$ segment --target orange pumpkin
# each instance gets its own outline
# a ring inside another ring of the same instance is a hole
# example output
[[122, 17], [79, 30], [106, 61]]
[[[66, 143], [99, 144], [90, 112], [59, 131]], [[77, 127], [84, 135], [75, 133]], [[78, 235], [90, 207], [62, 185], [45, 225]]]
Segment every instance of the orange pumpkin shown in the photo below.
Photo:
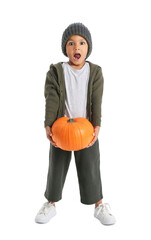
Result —
[[52, 126], [52, 138], [56, 145], [60, 148], [67, 151], [75, 151], [80, 150], [87, 147], [89, 143], [93, 140], [94, 136], [93, 137], [94, 129], [92, 125], [88, 119], [80, 117], [78, 118], [71, 119], [67, 117], [61, 117], [54, 122]]

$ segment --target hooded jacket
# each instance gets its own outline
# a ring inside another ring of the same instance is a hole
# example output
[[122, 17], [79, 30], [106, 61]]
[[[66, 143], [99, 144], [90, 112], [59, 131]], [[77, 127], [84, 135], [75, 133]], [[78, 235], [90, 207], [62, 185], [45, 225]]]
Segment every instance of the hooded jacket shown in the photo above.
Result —
[[[51, 127], [55, 120], [64, 116], [65, 108], [66, 91], [65, 87], [64, 74], [62, 66], [62, 62], [60, 62], [56, 64], [51, 64], [49, 70], [46, 75], [45, 85], [44, 89], [45, 103], [45, 116], [44, 127], [49, 126]], [[87, 111], [89, 120], [92, 124], [94, 126], [101, 126], [101, 116], [102, 118], [101, 109], [103, 92], [104, 80], [101, 67], [88, 61], [85, 61], [89, 63], [90, 67], [90, 74], [88, 86], [87, 101]]]

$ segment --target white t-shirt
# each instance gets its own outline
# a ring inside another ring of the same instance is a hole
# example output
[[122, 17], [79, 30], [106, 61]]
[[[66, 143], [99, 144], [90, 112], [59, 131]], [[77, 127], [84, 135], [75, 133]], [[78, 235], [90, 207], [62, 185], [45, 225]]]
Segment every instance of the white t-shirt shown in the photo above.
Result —
[[65, 112], [64, 116], [67, 117], [72, 118], [83, 117], [88, 119], [86, 108], [87, 104], [87, 96], [88, 86], [90, 71], [90, 67], [88, 62], [85, 62], [85, 64], [81, 69], [77, 69], [73, 68], [66, 62], [65, 61], [62, 65], [64, 73], [65, 83], [66, 93], [65, 108]]

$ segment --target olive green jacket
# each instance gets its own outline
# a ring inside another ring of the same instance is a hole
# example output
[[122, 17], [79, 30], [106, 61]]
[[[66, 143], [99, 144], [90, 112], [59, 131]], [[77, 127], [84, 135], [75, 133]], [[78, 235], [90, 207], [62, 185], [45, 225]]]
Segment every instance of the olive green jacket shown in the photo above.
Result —
[[[49, 126], [51, 127], [55, 120], [59, 118], [64, 116], [65, 107], [66, 91], [65, 86], [64, 75], [62, 66], [62, 62], [58, 62], [60, 63], [50, 65], [50, 68], [46, 75], [46, 78], [44, 90], [44, 94], [46, 102], [45, 105], [45, 116], [44, 127]], [[88, 61], [85, 61], [89, 63], [90, 67], [90, 74], [88, 86], [87, 103], [87, 112], [89, 119], [93, 126], [101, 126], [101, 109], [103, 90], [104, 80], [101, 67]]]

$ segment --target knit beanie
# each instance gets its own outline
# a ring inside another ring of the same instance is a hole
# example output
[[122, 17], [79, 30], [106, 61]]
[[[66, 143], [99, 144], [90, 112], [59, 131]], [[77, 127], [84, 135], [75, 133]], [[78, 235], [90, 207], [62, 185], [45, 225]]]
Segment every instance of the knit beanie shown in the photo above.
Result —
[[62, 38], [62, 46], [61, 44], [63, 54], [66, 56], [67, 56], [66, 49], [66, 44], [69, 38], [73, 35], [79, 35], [83, 37], [87, 41], [88, 45], [88, 50], [86, 58], [88, 58], [91, 53], [92, 49], [92, 42], [91, 35], [87, 27], [81, 23], [74, 23], [72, 24], [71, 24], [67, 27], [63, 33]]

